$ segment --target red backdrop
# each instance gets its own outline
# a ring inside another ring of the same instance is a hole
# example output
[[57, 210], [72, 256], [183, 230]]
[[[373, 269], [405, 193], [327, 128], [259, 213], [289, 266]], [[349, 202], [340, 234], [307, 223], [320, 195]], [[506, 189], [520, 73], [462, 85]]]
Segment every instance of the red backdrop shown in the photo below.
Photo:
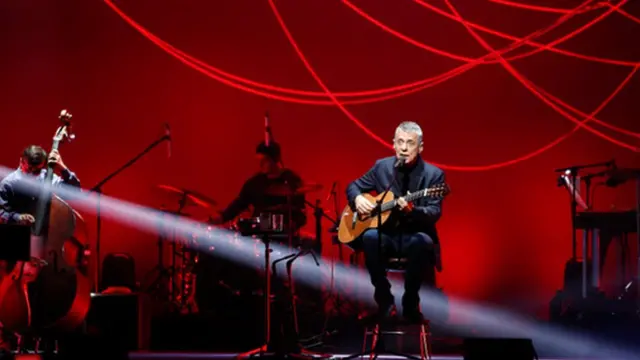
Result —
[[[15, 167], [22, 147], [34, 142], [49, 147], [59, 110], [67, 107], [74, 116], [77, 141], [63, 149], [64, 161], [78, 173], [85, 187], [90, 188], [162, 134], [162, 122], [170, 122], [173, 133], [173, 157], [167, 160], [165, 148], [160, 147], [103, 187], [105, 194], [154, 207], [162, 205], [155, 184], [164, 183], [200, 191], [226, 205], [255, 169], [254, 147], [263, 137], [263, 112], [270, 111], [274, 135], [284, 148], [284, 162], [307, 181], [325, 184], [325, 190], [310, 197], [324, 199], [333, 181], [339, 181], [342, 207], [344, 186], [390, 151], [355, 125], [327, 96], [303, 97], [328, 103], [322, 106], [277, 100], [231, 87], [177, 59], [148, 39], [153, 35], [206, 64], [254, 81], [313, 92], [323, 92], [299, 58], [267, 1], [114, 1], [119, 10], [152, 33], [145, 36], [103, 1], [5, 1], [0, 3], [0, 91], [3, 131], [1, 164]], [[556, 186], [555, 167], [616, 159], [620, 165], [640, 166], [636, 153], [582, 129], [556, 146], [525, 161], [491, 169], [457, 169], [450, 166], [482, 166], [506, 161], [526, 155], [570, 131], [575, 125], [530, 92], [498, 62], [493, 61], [425, 90], [383, 101], [344, 106], [368, 128], [389, 143], [398, 121], [416, 120], [425, 130], [424, 159], [443, 164], [454, 193], [446, 200], [441, 223], [445, 271], [439, 278], [448, 294], [513, 306], [531, 312], [540, 312], [561, 283], [564, 264], [571, 254], [570, 208], [567, 193]], [[382, 23], [377, 27], [344, 3], [318, 0], [303, 1], [276, 1], [281, 18], [314, 70], [332, 92], [352, 92], [390, 87], [432, 77], [462, 65], [466, 62], [430, 52], [424, 45], [473, 59], [488, 53], [461, 24], [412, 1], [353, 0], [353, 4]], [[624, 14], [640, 14], [637, 1], [623, 6], [625, 13], [613, 11], [588, 29], [555, 47], [590, 56], [621, 60], [622, 64], [604, 63], [547, 51], [511, 61], [512, 67], [546, 90], [581, 111], [592, 112], [624, 80], [640, 57], [635, 41], [640, 31], [637, 19]], [[469, 21], [521, 38], [549, 25], [565, 14], [515, 8], [499, 3], [454, 0], [452, 5]], [[135, 255], [140, 277], [155, 265], [154, 236], [111, 222], [104, 222], [102, 254], [121, 250]], [[596, 117], [611, 124], [640, 133], [638, 97], [639, 79], [636, 75]], [[546, 44], [574, 31], [611, 9], [605, 7], [580, 14], [535, 40]], [[599, 188], [595, 205], [603, 209], [631, 207], [633, 188], [629, 184], [615, 190]], [[599, 131], [638, 148], [638, 137], [623, 135], [590, 122]], [[492, 47], [503, 48], [512, 41], [480, 32]], [[444, 0], [426, 3], [450, 13]], [[528, 53], [535, 47], [525, 46], [505, 56]], [[568, 0], [557, 6], [576, 7], [581, 2]], [[325, 241], [325, 256], [336, 250]], [[94, 231], [94, 215], [84, 214]]]

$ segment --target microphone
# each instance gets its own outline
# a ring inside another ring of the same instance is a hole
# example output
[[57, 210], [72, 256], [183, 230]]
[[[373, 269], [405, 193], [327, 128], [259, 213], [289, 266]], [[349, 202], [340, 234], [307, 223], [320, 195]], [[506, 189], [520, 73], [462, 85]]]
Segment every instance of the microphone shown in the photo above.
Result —
[[326, 200], [324, 201], [328, 201], [335, 193], [337, 184], [337, 181], [334, 181], [331, 188], [328, 196]]
[[403, 166], [406, 162], [406, 157], [402, 156], [399, 156], [395, 162], [394, 164], [394, 168], [398, 168]]
[[265, 130], [265, 135], [264, 133], [265, 138], [264, 143], [265, 141], [265, 146], [269, 147], [270, 146], [271, 138], [271, 133], [270, 124], [269, 113], [267, 112], [265, 112], [264, 122]]
[[165, 138], [167, 141], [167, 157], [170, 158], [171, 158], [172, 150], [172, 143], [171, 132], [170, 127], [168, 123], [166, 123], [164, 124], [165, 130]]

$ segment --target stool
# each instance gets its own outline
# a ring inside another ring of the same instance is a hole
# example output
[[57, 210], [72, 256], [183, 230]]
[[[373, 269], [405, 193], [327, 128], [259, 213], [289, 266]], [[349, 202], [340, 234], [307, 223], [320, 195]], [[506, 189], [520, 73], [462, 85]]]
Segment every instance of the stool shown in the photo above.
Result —
[[[432, 356], [430, 342], [430, 322], [427, 319], [420, 324], [419, 331], [409, 331], [387, 330], [382, 329], [382, 325], [380, 322], [374, 323], [372, 327], [366, 326], [363, 344], [363, 355], [368, 354], [370, 355], [370, 359], [374, 359], [381, 354], [389, 354], [410, 359], [420, 359], [422, 360], [431, 359]], [[420, 357], [409, 355], [387, 350], [384, 345], [381, 337], [385, 335], [396, 335], [400, 336], [409, 335], [419, 335]], [[367, 340], [370, 335], [372, 336], [372, 348], [370, 351], [366, 351]], [[410, 323], [403, 323], [395, 320], [394, 324], [413, 325]]]
[[[419, 324], [421, 329], [417, 332], [397, 331], [390, 331], [381, 329], [381, 323], [388, 322], [392, 322], [398, 325], [402, 323], [408, 325], [412, 324], [405, 321], [401, 321], [390, 319], [376, 319], [372, 325], [365, 326], [363, 349], [361, 353], [355, 354], [342, 359], [344, 360], [369, 355], [372, 360], [383, 354], [388, 354], [411, 359], [421, 359], [419, 360], [431, 359], [432, 354], [430, 340], [431, 336], [430, 329], [430, 320], [424, 320]], [[398, 335], [402, 336], [409, 334], [419, 334], [420, 357], [410, 355], [388, 350], [385, 348], [382, 336], [387, 335]], [[406, 269], [407, 258], [388, 258], [386, 268], [388, 272], [403, 273]], [[370, 350], [366, 350], [367, 341], [370, 334], [372, 337], [372, 346]]]

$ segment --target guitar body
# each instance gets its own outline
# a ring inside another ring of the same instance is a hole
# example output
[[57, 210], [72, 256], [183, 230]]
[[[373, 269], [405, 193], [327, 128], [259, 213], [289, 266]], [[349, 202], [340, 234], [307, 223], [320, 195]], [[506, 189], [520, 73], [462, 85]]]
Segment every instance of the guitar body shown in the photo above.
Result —
[[[338, 230], [338, 238], [341, 243], [348, 243], [352, 242], [365, 232], [366, 230], [378, 227], [378, 220], [377, 209], [370, 216], [360, 216], [347, 205], [342, 213]], [[404, 200], [410, 203], [425, 197], [434, 198], [438, 197], [441, 198], [449, 194], [450, 190], [448, 184], [442, 183], [403, 196]], [[375, 197], [370, 194], [361, 194], [367, 199], [374, 204], [381, 203], [381, 214], [380, 218], [382, 225], [386, 222], [391, 214], [391, 210], [396, 207], [397, 202], [393, 193], [387, 192], [382, 200], [382, 194]]]
[[[352, 242], [365, 232], [366, 230], [378, 227], [378, 217], [375, 213], [373, 216], [361, 216], [347, 205], [342, 213], [338, 230], [338, 240], [342, 243], [346, 244]], [[383, 194], [381, 194], [375, 197], [370, 194], [361, 194], [374, 204], [375, 204], [381, 199]], [[395, 196], [392, 192], [387, 192], [382, 203], [394, 200]], [[391, 213], [388, 211], [381, 214], [381, 218], [383, 225], [387, 220]]]

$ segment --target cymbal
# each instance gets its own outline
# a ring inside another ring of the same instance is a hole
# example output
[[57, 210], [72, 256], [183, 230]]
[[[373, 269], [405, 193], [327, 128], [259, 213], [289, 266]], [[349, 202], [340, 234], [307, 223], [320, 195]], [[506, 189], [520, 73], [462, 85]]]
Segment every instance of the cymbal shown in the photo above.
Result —
[[[214, 207], [217, 203], [216, 201], [206, 196], [190, 190], [178, 188], [170, 185], [158, 184], [157, 188], [173, 194], [179, 195], [179, 197], [186, 197], [187, 205], [194, 205], [206, 208]], [[180, 201], [180, 199], [177, 200]]]
[[617, 179], [626, 181], [627, 180], [634, 179], [640, 177], [640, 168], [617, 168], [609, 171], [608, 174], [610, 176]]
[[265, 195], [278, 196], [285, 196], [300, 195], [320, 190], [323, 186], [320, 184], [306, 183], [293, 190], [290, 185], [284, 184], [277, 184], [269, 186], [265, 191]]
[[183, 213], [185, 212], [170, 210], [172, 211], [167, 210], [163, 210], [162, 209], [163, 213], [174, 215], [181, 217], [190, 217], [193, 215], [189, 213]]

